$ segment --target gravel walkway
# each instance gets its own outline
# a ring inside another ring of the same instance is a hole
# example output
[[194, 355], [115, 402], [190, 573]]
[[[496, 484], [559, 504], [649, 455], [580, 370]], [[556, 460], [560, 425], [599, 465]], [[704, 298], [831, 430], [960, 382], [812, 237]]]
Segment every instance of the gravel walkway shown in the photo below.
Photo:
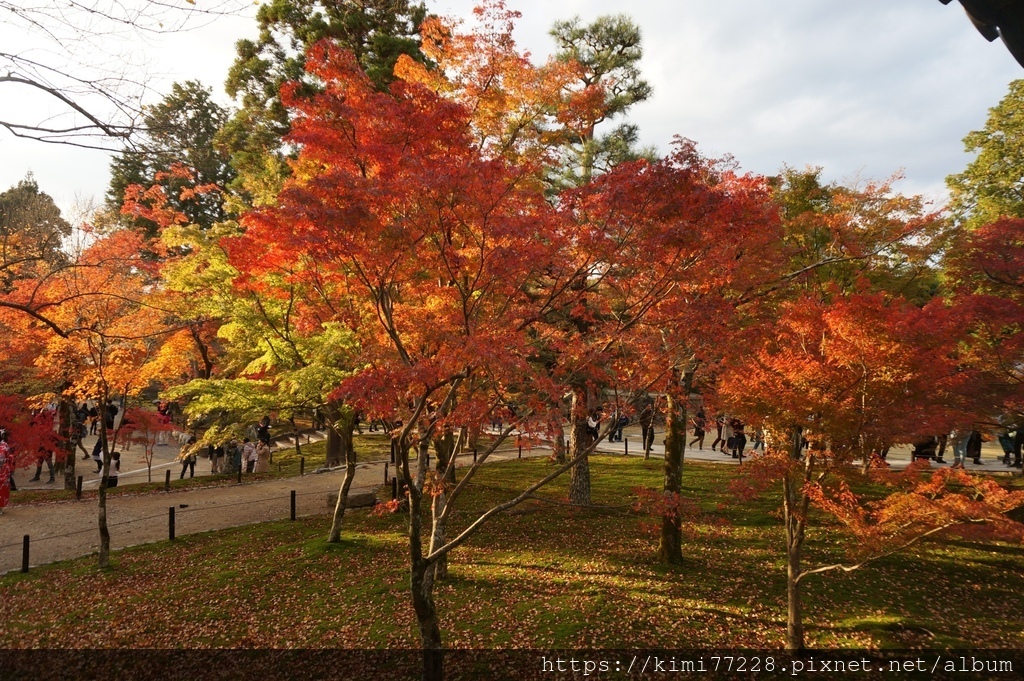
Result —
[[[108, 524], [113, 549], [168, 539], [169, 508], [175, 507], [175, 536], [288, 518], [290, 514], [290, 493], [296, 490], [296, 511], [298, 516], [333, 513], [326, 496], [339, 490], [344, 473], [338, 471], [267, 481], [157, 493], [119, 495], [108, 499]], [[22, 568], [23, 535], [30, 535], [30, 566], [88, 555], [98, 551], [99, 541], [97, 501], [90, 499], [9, 506], [0, 517], [0, 574]], [[383, 462], [358, 465], [351, 493], [375, 491], [385, 482]], [[493, 461], [516, 458], [517, 451], [492, 454]], [[547, 450], [523, 451], [523, 456], [547, 456]]]

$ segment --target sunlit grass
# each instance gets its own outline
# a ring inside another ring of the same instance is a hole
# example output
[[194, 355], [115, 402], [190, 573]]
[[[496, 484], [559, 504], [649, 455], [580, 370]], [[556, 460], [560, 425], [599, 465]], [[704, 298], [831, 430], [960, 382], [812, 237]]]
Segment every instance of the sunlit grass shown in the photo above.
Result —
[[[561, 480], [515, 510], [494, 520], [471, 542], [451, 554], [449, 579], [436, 586], [445, 645], [453, 647], [608, 647], [781, 647], [785, 636], [785, 588], [782, 535], [775, 496], [740, 503], [726, 487], [732, 468], [688, 463], [684, 478], [685, 493], [698, 500], [702, 515], [686, 519], [683, 566], [663, 566], [655, 563], [656, 537], [647, 526], [653, 521], [633, 511], [633, 487], [661, 484], [661, 462], [597, 456], [592, 461], [594, 508], [581, 509], [565, 504], [567, 480]], [[344, 542], [326, 544], [326, 516], [225, 530], [116, 552], [113, 571], [98, 573], [91, 557], [2, 578], [6, 596], [0, 603], [0, 644], [7, 646], [91, 646], [340, 647], [357, 648], [416, 647], [418, 640], [408, 596], [406, 517], [354, 511], [347, 516]], [[939, 538], [848, 575], [832, 573], [809, 578], [804, 585], [808, 644], [817, 647], [1021, 647], [1024, 643], [1020, 617], [1024, 601], [1014, 578], [1024, 567], [1024, 548]], [[508, 497], [551, 469], [546, 459], [531, 459], [484, 467], [453, 518], [450, 534], [465, 526], [490, 504]], [[836, 526], [810, 533], [807, 564], [840, 558], [849, 540]]]

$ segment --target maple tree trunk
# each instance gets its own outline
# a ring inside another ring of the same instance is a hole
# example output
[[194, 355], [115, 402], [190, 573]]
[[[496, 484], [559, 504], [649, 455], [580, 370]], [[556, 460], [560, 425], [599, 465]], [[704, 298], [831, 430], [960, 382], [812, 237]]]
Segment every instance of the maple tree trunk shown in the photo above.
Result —
[[555, 432], [553, 443], [553, 450], [552, 459], [557, 463], [564, 463], [568, 460], [566, 456], [566, 445], [563, 426], [559, 423]]
[[[418, 487], [412, 479], [409, 466], [409, 453], [407, 445], [403, 442], [400, 447], [401, 473], [408, 487], [409, 509], [409, 542], [411, 570], [410, 575], [410, 588], [413, 607], [417, 620], [423, 654], [423, 681], [443, 681], [443, 664], [441, 636], [435, 602], [433, 597], [434, 565], [423, 558], [422, 525], [422, 487]], [[423, 446], [418, 464], [419, 473], [425, 473], [426, 465], [425, 458], [422, 454]]]
[[421, 648], [423, 652], [423, 673], [422, 677], [424, 681], [443, 681], [443, 657], [441, 637], [437, 613], [432, 591], [432, 566], [421, 560], [413, 565], [411, 577], [411, 588], [413, 604], [421, 640]]
[[336, 467], [342, 465], [343, 461], [347, 461], [349, 453], [353, 448], [353, 435], [355, 424], [353, 412], [349, 417], [344, 414], [344, 410], [340, 409], [337, 404], [328, 404], [325, 409], [325, 413], [328, 419], [327, 440], [326, 467]]
[[342, 446], [340, 437], [333, 428], [328, 428], [326, 450], [326, 458], [325, 465], [330, 468], [341, 465], [342, 457]]
[[[799, 578], [801, 566], [801, 553], [804, 537], [805, 517], [808, 505], [806, 496], [803, 492], [804, 484], [810, 473], [810, 454], [803, 473], [796, 469], [788, 472], [784, 480], [784, 519], [786, 530], [787, 562], [787, 650], [799, 651], [804, 649], [804, 643]], [[799, 459], [802, 447], [801, 437], [802, 429], [796, 426], [793, 431], [793, 439], [790, 457], [795, 461]]]
[[207, 345], [203, 341], [199, 332], [195, 325], [190, 325], [189, 329], [195, 345], [203, 362], [203, 367], [200, 373], [200, 378], [207, 379], [211, 378], [212, 374], [213, 364]]
[[347, 508], [347, 499], [356, 471], [354, 452], [347, 457], [345, 474], [339, 490], [333, 517], [332, 524], [328, 539], [329, 543], [338, 543], [341, 539], [341, 532], [344, 515]]
[[340, 413], [336, 414], [339, 418], [333, 419], [328, 429], [329, 440], [332, 433], [336, 436], [338, 442], [344, 454], [346, 468], [344, 477], [339, 490], [329, 535], [328, 542], [335, 543], [339, 542], [344, 515], [347, 508], [347, 498], [356, 472], [356, 457], [352, 443], [355, 420], [354, 411], [347, 417]]
[[[796, 522], [786, 520], [785, 534], [786, 550], [785, 573], [786, 602], [785, 637], [785, 650], [804, 650], [804, 628], [803, 613], [800, 602], [800, 584], [797, 580], [800, 575], [800, 554], [803, 542], [795, 528]], [[786, 480], [786, 487], [791, 485], [790, 481]]]
[[[682, 488], [682, 473], [686, 442], [687, 402], [692, 376], [692, 372], [687, 372], [684, 382], [684, 396], [676, 405], [677, 401], [670, 391], [667, 397], [666, 412], [666, 432], [664, 462], [664, 492], [666, 499], [671, 496], [678, 498]], [[659, 561], [668, 564], [681, 564], [683, 560], [681, 549], [681, 520], [678, 504], [672, 509], [666, 509], [663, 515], [658, 557]]]
[[[573, 388], [570, 414], [570, 426], [569, 459], [575, 459], [591, 445], [590, 438], [587, 432], [587, 403], [586, 394], [583, 388]], [[591, 501], [590, 471], [588, 457], [584, 457], [570, 469], [569, 498], [571, 503], [579, 505], [589, 505]]]
[[[433, 497], [432, 504], [432, 517], [433, 517], [430, 553], [444, 545], [446, 540], [446, 523], [439, 520], [446, 507], [447, 499], [445, 492], [442, 492]], [[434, 570], [434, 578], [437, 580], [445, 580], [448, 576], [448, 572], [447, 553], [435, 561]]]
[[[455, 434], [450, 431], [433, 440], [436, 457], [435, 470], [439, 477], [444, 476], [443, 481], [438, 479], [438, 484], [454, 484], [455, 480], [454, 467], [449, 472], [448, 467], [451, 457], [455, 455]], [[445, 510], [447, 498], [446, 494], [444, 490], [435, 495], [432, 501], [432, 530], [430, 546], [430, 552], [444, 545], [446, 538], [446, 523], [439, 519]], [[443, 580], [447, 578], [448, 572], [447, 553], [434, 562], [434, 580]]]
[[456, 455], [455, 448], [456, 442], [456, 438], [453, 432], [446, 432], [440, 438], [435, 438], [433, 442], [436, 458], [435, 470], [440, 475], [444, 475], [446, 483], [455, 483], [455, 470], [453, 466], [449, 472], [448, 467], [452, 457]]

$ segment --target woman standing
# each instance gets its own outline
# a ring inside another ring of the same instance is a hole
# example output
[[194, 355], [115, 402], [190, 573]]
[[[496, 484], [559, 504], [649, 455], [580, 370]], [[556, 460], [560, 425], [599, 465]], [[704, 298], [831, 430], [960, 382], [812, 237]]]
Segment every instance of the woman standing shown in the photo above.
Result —
[[266, 443], [261, 440], [256, 444], [256, 456], [257, 456], [254, 473], [264, 473], [269, 471], [270, 448]]
[[722, 418], [723, 423], [722, 428], [722, 444], [718, 450], [724, 454], [734, 454], [735, 442], [732, 423], [733, 419], [727, 415], [723, 415]]

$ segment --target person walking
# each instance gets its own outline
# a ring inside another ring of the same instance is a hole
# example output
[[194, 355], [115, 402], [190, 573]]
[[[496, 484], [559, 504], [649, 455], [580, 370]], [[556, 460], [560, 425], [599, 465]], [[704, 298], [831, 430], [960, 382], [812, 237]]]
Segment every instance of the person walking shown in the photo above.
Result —
[[183, 479], [187, 469], [190, 478], [194, 478], [195, 467], [196, 463], [196, 455], [195, 451], [197, 447], [197, 441], [196, 436], [192, 435], [188, 442], [183, 448], [179, 457], [182, 463], [182, 468], [178, 479]]
[[722, 451], [724, 452], [724, 446], [726, 445], [726, 441], [723, 437], [723, 430], [725, 423], [725, 414], [720, 414], [716, 416], [715, 422], [717, 434], [716, 438], [711, 447], [714, 452], [721, 442], [723, 447]]
[[98, 430], [99, 422], [99, 411], [95, 405], [94, 406], [90, 406], [87, 412], [89, 425], [89, 435], [96, 435]]
[[49, 476], [47, 484], [51, 484], [55, 482], [53, 458], [53, 452], [49, 450], [41, 448], [37, 457], [37, 465], [34, 477], [30, 479], [31, 483], [40, 481], [43, 464], [47, 465]]
[[697, 410], [697, 412], [692, 421], [694, 428], [694, 440], [689, 443], [690, 448], [696, 443], [699, 443], [699, 450], [702, 452], [706, 430], [705, 432], [707, 421], [703, 408]]
[[654, 442], [655, 432], [654, 428], [655, 410], [654, 402], [648, 397], [644, 402], [643, 407], [638, 418], [641, 427], [642, 443], [642, 447], [645, 454], [650, 452]]
[[616, 409], [612, 414], [612, 427], [608, 439], [609, 442], [619, 442], [623, 441], [623, 429], [629, 424], [629, 419], [620, 409]]
[[97, 473], [101, 472], [103, 464], [102, 457], [102, 449], [105, 438], [101, 436], [92, 450], [91, 457], [97, 467], [96, 472]]
[[763, 452], [765, 447], [764, 436], [764, 430], [760, 427], [758, 427], [753, 430], [752, 438], [753, 442], [752, 447], [752, 452], [756, 452], [760, 448]]
[[966, 460], [967, 445], [969, 437], [969, 434], [960, 430], [955, 430], [950, 433], [949, 438], [954, 454], [954, 462], [952, 468], [964, 468], [964, 464]]
[[730, 425], [732, 432], [732, 458], [737, 458], [742, 461], [744, 451], [747, 441], [745, 434], [745, 427], [742, 421], [738, 418], [734, 418], [730, 421]]

